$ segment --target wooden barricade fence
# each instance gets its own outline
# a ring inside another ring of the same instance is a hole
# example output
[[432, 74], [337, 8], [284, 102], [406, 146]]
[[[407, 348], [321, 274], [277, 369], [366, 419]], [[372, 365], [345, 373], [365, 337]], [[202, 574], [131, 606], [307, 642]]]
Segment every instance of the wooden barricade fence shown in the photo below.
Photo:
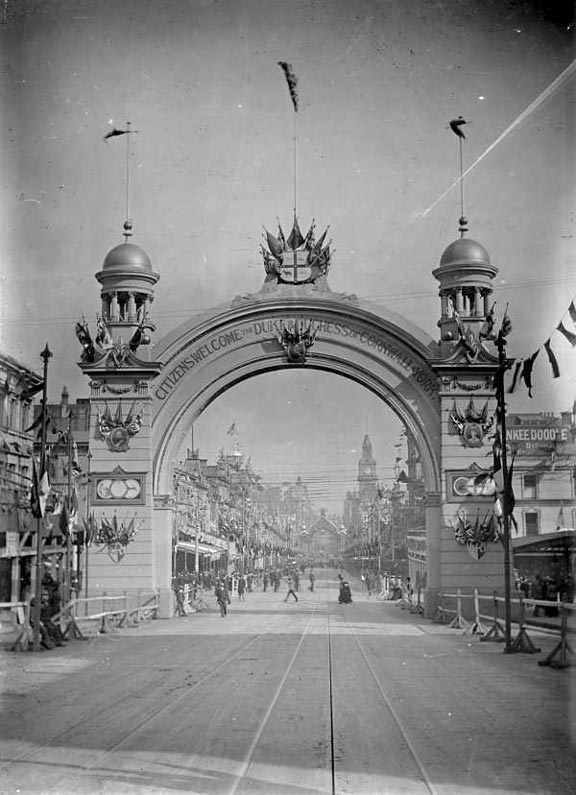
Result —
[[29, 646], [33, 639], [33, 633], [30, 623], [30, 605], [26, 602], [0, 602], [0, 638], [3, 646], [5, 641], [11, 651], [27, 651]]
[[[571, 665], [569, 658], [573, 651], [568, 642], [568, 634], [576, 629], [568, 626], [568, 616], [576, 616], [576, 604], [563, 602], [558, 597], [556, 601], [525, 598], [520, 593], [518, 598], [510, 600], [513, 613], [513, 623], [518, 624], [518, 632], [512, 643], [512, 652], [533, 654], [542, 651], [534, 645], [527, 632], [527, 625], [542, 632], [548, 632], [560, 637], [559, 642], [544, 661], [540, 661], [538, 665], [548, 665], [559, 668], [564, 668]], [[500, 616], [500, 606], [504, 607], [505, 599], [495, 592], [491, 595], [479, 594], [477, 588], [471, 593], [463, 594], [460, 589], [455, 593], [440, 593], [436, 621], [443, 624], [451, 617], [449, 627], [463, 629], [465, 633], [479, 634], [481, 641], [504, 642], [505, 635]], [[560, 617], [560, 623], [558, 627], [545, 623], [526, 620], [526, 606], [556, 611]], [[472, 605], [468, 613], [474, 616], [472, 623], [465, 618], [462, 606], [463, 600], [472, 600]], [[492, 603], [492, 615], [481, 611], [480, 602]], [[482, 620], [493, 622], [487, 629], [483, 624]]]
[[84, 640], [86, 628], [96, 623], [100, 634], [106, 633], [116, 628], [129, 627], [135, 627], [141, 622], [156, 618], [159, 605], [159, 593], [148, 591], [144, 592], [138, 591], [134, 601], [134, 596], [129, 596], [126, 592], [120, 595], [110, 595], [105, 592], [98, 596], [73, 598], [62, 607], [59, 614], [53, 618], [63, 625], [62, 631], [65, 637], [72, 637]]

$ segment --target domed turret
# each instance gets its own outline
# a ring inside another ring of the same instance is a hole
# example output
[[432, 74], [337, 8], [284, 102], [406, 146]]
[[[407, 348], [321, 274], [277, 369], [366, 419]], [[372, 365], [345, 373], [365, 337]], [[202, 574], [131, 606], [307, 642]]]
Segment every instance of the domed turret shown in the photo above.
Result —
[[149, 320], [150, 307], [154, 299], [154, 289], [160, 275], [154, 271], [149, 256], [138, 246], [127, 241], [132, 234], [132, 224], [127, 220], [124, 224], [125, 242], [114, 247], [106, 256], [101, 270], [94, 275], [101, 285], [102, 318], [114, 340], [121, 339], [132, 339], [136, 331], [140, 331], [139, 344], [144, 344], [150, 340], [144, 329], [154, 330], [154, 324]]
[[466, 265], [485, 265], [490, 266], [490, 258], [488, 253], [482, 245], [475, 241], [469, 238], [461, 237], [450, 244], [445, 250], [440, 260], [440, 268], [445, 268]]
[[460, 218], [461, 237], [453, 242], [446, 248], [441, 257], [439, 267], [433, 271], [433, 275], [439, 282], [439, 293], [441, 300], [441, 317], [438, 323], [441, 331], [441, 343], [450, 343], [471, 335], [476, 339], [491, 310], [490, 301], [493, 291], [492, 283], [499, 269], [492, 264], [487, 250], [479, 243], [465, 236], [466, 228], [466, 219]]
[[125, 271], [138, 273], [144, 271], [150, 273], [153, 271], [150, 259], [146, 253], [139, 247], [131, 243], [124, 243], [117, 246], [110, 251], [104, 259], [103, 268], [104, 271]]

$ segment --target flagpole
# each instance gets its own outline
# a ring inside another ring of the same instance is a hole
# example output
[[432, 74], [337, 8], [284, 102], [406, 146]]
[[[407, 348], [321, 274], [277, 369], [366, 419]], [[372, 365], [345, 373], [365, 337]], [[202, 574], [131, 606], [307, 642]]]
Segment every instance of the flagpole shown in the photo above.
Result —
[[464, 187], [463, 156], [463, 138], [459, 136], [460, 171], [460, 189], [461, 211], [461, 226], [468, 222], [465, 220], [464, 207]]
[[294, 199], [294, 216], [297, 217], [297, 140], [298, 136], [297, 119], [297, 113], [295, 108], [294, 110], [293, 119], [294, 141]]
[[126, 221], [130, 222], [130, 144], [131, 122], [127, 120], [126, 125]]
[[92, 524], [90, 514], [90, 485], [91, 481], [90, 474], [90, 467], [92, 455], [88, 449], [87, 456], [87, 472], [86, 495], [86, 523], [84, 539], [85, 553], [85, 570], [84, 574], [85, 582], [84, 581], [85, 596], [86, 600], [88, 599], [89, 589], [88, 585], [89, 569], [89, 535], [92, 531]]
[[67, 467], [67, 506], [66, 517], [68, 524], [66, 538], [66, 560], [67, 558], [65, 585], [65, 604], [70, 600], [72, 593], [72, 542], [70, 529], [71, 525], [70, 515], [71, 509], [72, 477], [71, 468], [72, 450], [71, 427], [71, 408], [68, 407], [67, 447], [67, 456], [68, 460]]
[[[43, 549], [42, 528], [42, 516], [37, 517], [36, 540], [36, 570], [34, 616], [33, 635], [33, 651], [40, 651], [40, 623], [42, 588], [42, 553]], [[48, 362], [52, 355], [47, 343], [40, 355], [44, 363], [43, 380], [43, 393], [41, 407], [41, 441], [39, 481], [43, 478], [46, 464], [47, 404], [47, 388]], [[41, 495], [37, 494], [38, 500]]]
[[503, 503], [503, 537], [502, 541], [504, 548], [504, 584], [505, 606], [505, 641], [504, 654], [512, 654], [511, 623], [511, 590], [510, 573], [511, 569], [510, 550], [510, 533], [509, 506], [510, 480], [507, 461], [506, 414], [506, 406], [504, 386], [504, 375], [507, 363], [505, 354], [506, 340], [501, 328], [496, 341], [499, 365], [497, 389], [497, 400], [501, 429], [501, 461], [503, 473], [503, 493], [502, 497]]

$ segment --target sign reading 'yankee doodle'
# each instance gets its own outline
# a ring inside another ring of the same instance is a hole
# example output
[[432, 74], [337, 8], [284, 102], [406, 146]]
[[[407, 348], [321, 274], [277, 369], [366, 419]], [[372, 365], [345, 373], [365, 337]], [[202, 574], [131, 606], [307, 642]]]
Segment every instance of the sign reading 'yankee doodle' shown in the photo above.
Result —
[[[207, 360], [218, 355], [227, 349], [238, 347], [247, 341], [275, 339], [289, 320], [282, 318], [257, 321], [211, 336], [204, 342], [189, 350], [172, 368], [164, 377], [155, 390], [156, 399], [166, 400], [186, 375]], [[404, 349], [382, 335], [368, 331], [359, 329], [348, 323], [325, 321], [317, 321], [312, 318], [301, 318], [304, 323], [314, 327], [317, 339], [328, 336], [352, 340], [358, 345], [399, 366], [405, 371], [407, 377], [412, 377], [427, 394], [434, 395], [437, 389], [436, 379], [433, 374], [425, 369]]]

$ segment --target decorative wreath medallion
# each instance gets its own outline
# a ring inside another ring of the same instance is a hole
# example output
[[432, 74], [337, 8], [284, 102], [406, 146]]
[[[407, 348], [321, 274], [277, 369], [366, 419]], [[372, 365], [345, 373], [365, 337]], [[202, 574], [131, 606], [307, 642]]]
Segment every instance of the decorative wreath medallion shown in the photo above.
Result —
[[115, 452], [126, 452], [129, 447], [130, 438], [136, 435], [142, 429], [142, 410], [132, 405], [126, 417], [123, 416], [122, 405], [120, 402], [113, 416], [108, 405], [103, 413], [98, 412], [98, 427], [100, 434], [105, 440], [110, 451]]

